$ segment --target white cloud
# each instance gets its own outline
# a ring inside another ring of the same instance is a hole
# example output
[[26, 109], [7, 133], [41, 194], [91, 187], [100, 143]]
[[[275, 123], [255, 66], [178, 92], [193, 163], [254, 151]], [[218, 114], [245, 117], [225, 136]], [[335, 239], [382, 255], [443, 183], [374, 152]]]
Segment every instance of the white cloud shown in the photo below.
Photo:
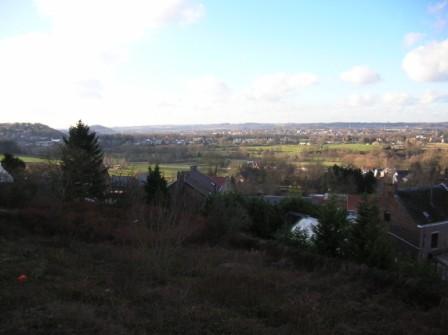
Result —
[[425, 36], [425, 34], [416, 32], [411, 32], [406, 34], [403, 40], [404, 45], [409, 48], [413, 46], [422, 40]]
[[341, 73], [340, 78], [344, 81], [352, 83], [352, 84], [361, 85], [373, 84], [381, 80], [381, 78], [379, 74], [373, 70], [366, 66], [358, 65], [345, 72]]
[[[198, 0], [34, 0], [38, 12], [51, 22], [51, 29], [47, 32], [33, 32], [8, 38], [0, 39], [0, 110], [7, 110], [10, 115], [26, 120], [53, 119], [56, 124], [66, 123], [68, 119], [88, 115], [90, 120], [103, 112], [110, 113], [111, 108], [117, 109], [119, 104], [109, 103], [117, 100], [111, 92], [122, 86], [118, 82], [118, 75], [121, 65], [126, 62], [133, 43], [155, 30], [168, 24], [191, 24], [200, 19], [205, 13], [205, 8]], [[133, 94], [130, 90], [123, 89], [119, 92], [130, 107]], [[142, 94], [136, 93], [145, 106], [154, 106]], [[146, 97], [152, 96], [143, 88], [134, 88], [138, 92], [145, 91]]]
[[366, 93], [362, 94], [353, 94], [348, 97], [345, 104], [351, 107], [370, 107], [375, 105], [378, 104], [379, 100], [378, 96], [371, 94]]
[[303, 88], [318, 84], [318, 78], [315, 74], [307, 73], [294, 74], [280, 73], [276, 74], [265, 75], [256, 78], [251, 87], [247, 93], [247, 97], [253, 99], [277, 101], [300, 92]]
[[94, 41], [103, 45], [115, 45], [139, 38], [144, 34], [145, 30], [157, 28], [165, 24], [174, 22], [187, 23], [194, 23], [204, 15], [205, 10], [203, 4], [187, 0], [66, 0], [35, 0], [36, 6], [41, 14], [51, 19], [53, 24], [53, 30], [68, 37], [72, 37], [79, 42], [88, 43]]
[[388, 105], [401, 106], [411, 105], [415, 103], [416, 99], [408, 94], [403, 92], [399, 92], [401, 93], [385, 93], [382, 98], [383, 102]]
[[420, 82], [425, 82], [448, 81], [448, 38], [447, 40], [436, 42], [423, 46], [417, 48], [409, 52], [405, 57], [402, 64], [403, 69], [412, 80]]
[[389, 107], [395, 106], [396, 107], [404, 106], [408, 106], [412, 105], [416, 103], [416, 99], [408, 94], [403, 92], [387, 92], [381, 95], [368, 93], [358, 93], [350, 95], [346, 100], [346, 105], [352, 107], [370, 107], [374, 106]]
[[231, 97], [231, 91], [228, 85], [224, 81], [220, 80], [214, 76], [203, 76], [188, 81], [186, 84], [185, 96], [184, 99], [186, 103], [193, 105], [197, 105], [203, 107], [210, 107], [210, 105], [217, 103], [224, 103], [228, 101]]
[[448, 103], [448, 93], [442, 93], [434, 91], [428, 91], [423, 94], [423, 95], [419, 101], [423, 104], [442, 103]]

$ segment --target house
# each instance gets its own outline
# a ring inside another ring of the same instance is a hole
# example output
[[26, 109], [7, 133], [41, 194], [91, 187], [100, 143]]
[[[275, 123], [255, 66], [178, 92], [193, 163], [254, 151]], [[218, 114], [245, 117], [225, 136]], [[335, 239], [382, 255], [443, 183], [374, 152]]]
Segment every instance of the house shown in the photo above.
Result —
[[385, 188], [385, 192], [382, 205], [384, 213], [384, 220], [390, 229], [389, 233], [402, 252], [417, 259], [431, 259], [441, 264], [445, 263], [448, 269], [448, 225], [448, 186], [442, 183], [437, 185], [411, 188], [397, 190], [394, 186]]
[[139, 176], [113, 175], [109, 177], [109, 187], [107, 201], [111, 203], [116, 203], [118, 200], [123, 198], [130, 193], [144, 186], [146, 180]]
[[200, 172], [197, 168], [197, 166], [191, 166], [190, 171], [182, 171], [178, 172], [176, 181], [175, 181], [168, 186], [169, 193], [175, 202], [191, 205], [194, 207], [198, 206], [204, 202], [208, 196], [217, 193], [221, 193], [233, 191], [234, 189], [233, 183], [229, 177], [208, 176]]
[[1, 164], [0, 165], [0, 184], [14, 183], [14, 179], [9, 172], [5, 170]]

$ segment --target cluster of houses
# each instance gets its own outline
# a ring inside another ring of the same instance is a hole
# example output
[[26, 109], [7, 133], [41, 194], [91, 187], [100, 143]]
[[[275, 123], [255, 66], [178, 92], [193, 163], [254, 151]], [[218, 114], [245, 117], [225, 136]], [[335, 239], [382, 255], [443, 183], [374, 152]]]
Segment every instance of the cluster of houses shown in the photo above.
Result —
[[[448, 276], [448, 184], [443, 183], [422, 187], [400, 188], [400, 182], [406, 174], [396, 170], [391, 182], [381, 183], [377, 195], [383, 221], [393, 242], [401, 253], [415, 259], [434, 261], [440, 268], [445, 269], [445, 275]], [[217, 193], [229, 192], [235, 190], [233, 180], [228, 177], [208, 176], [200, 172], [195, 165], [188, 171], [178, 172], [177, 179], [167, 186], [171, 195], [178, 201], [177, 205], [181, 206], [181, 202], [188, 205], [203, 203], [208, 196]], [[141, 175], [136, 177], [116, 176], [111, 177], [111, 193], [120, 198], [130, 187], [143, 186], [146, 181], [147, 175]], [[335, 196], [339, 204], [347, 210], [349, 222], [356, 220], [358, 207], [361, 201], [361, 195], [341, 194]], [[318, 223], [317, 219], [298, 213], [290, 213], [294, 224], [293, 229], [301, 229], [311, 236], [313, 227]], [[329, 194], [310, 194], [303, 199], [319, 205], [329, 200]], [[13, 178], [0, 164], [0, 184], [15, 182]], [[278, 204], [287, 196], [266, 195], [262, 197], [267, 203]]]
[[215, 138], [211, 136], [189, 137], [174, 137], [170, 136], [158, 137], [155, 136], [153, 137], [146, 138], [142, 140], [135, 140], [133, 144], [136, 145], [150, 145], [154, 146], [163, 145], [195, 145], [200, 144], [205, 145], [218, 144]]
[[[392, 181], [381, 184], [377, 194], [383, 222], [386, 226], [391, 239], [401, 254], [416, 259], [433, 261], [448, 275], [448, 185], [443, 183], [431, 186], [407, 188], [399, 188], [400, 182], [408, 176], [408, 171], [394, 171]], [[172, 193], [182, 196], [189, 201], [201, 201], [211, 194], [234, 190], [230, 178], [220, 177], [209, 177], [198, 171], [196, 167], [192, 167], [190, 171], [179, 172], [176, 181], [169, 186]], [[357, 217], [357, 211], [362, 199], [362, 195], [350, 194], [332, 195], [341, 206], [346, 209], [348, 222], [354, 222]], [[300, 213], [289, 213], [293, 223], [293, 230], [300, 229], [310, 236], [313, 231], [312, 227], [318, 224], [317, 219]], [[327, 194], [311, 194], [304, 197], [304, 199], [318, 205], [326, 202], [331, 196]], [[267, 203], [278, 204], [287, 196], [266, 195], [262, 197]]]

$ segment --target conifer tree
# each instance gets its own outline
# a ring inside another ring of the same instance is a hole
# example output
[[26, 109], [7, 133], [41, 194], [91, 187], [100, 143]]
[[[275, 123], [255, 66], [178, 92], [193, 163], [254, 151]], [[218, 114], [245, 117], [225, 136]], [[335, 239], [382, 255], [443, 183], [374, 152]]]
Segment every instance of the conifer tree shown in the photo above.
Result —
[[380, 219], [378, 207], [364, 195], [363, 200], [359, 206], [358, 211], [358, 218], [351, 228], [350, 243], [351, 255], [358, 262], [381, 268], [388, 268], [392, 263], [392, 259], [391, 248], [388, 241], [385, 229]]
[[344, 256], [347, 248], [348, 234], [348, 226], [349, 224], [346, 217], [347, 215], [345, 210], [338, 208], [333, 198], [328, 203], [322, 206], [319, 215], [319, 222], [314, 230], [315, 235], [313, 240], [318, 252], [330, 256]]
[[103, 163], [103, 153], [99, 144], [98, 139], [95, 133], [90, 131], [89, 127], [80, 121], [73, 127], [70, 127], [68, 138], [64, 137], [64, 145], [62, 149], [62, 157], [61, 161], [62, 177], [66, 200], [77, 200], [89, 197], [100, 199], [104, 197], [107, 184], [108, 172]]
[[168, 195], [167, 182], [160, 172], [160, 168], [157, 163], [153, 171], [151, 167], [148, 168], [148, 175], [145, 187], [146, 197], [148, 203], [153, 203], [166, 204], [168, 200]]

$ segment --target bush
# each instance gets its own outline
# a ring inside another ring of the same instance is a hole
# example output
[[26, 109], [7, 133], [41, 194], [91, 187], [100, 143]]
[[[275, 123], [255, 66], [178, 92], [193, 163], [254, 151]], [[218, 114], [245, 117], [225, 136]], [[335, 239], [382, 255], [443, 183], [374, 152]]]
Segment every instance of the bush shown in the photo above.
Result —
[[28, 181], [24, 179], [21, 179], [9, 184], [0, 185], [0, 207], [13, 208], [21, 208], [26, 206], [33, 198], [36, 192], [36, 187], [33, 183]]
[[231, 193], [229, 194], [217, 194], [212, 196], [208, 199], [204, 210], [207, 221], [206, 230], [206, 238], [211, 242], [216, 243], [220, 240], [224, 240], [229, 238], [237, 233], [248, 229], [251, 223], [249, 215], [247, 211], [242, 204], [244, 201], [240, 195]]
[[275, 233], [275, 238], [282, 244], [293, 247], [297, 247], [302, 249], [306, 249], [311, 247], [312, 243], [306, 234], [302, 231], [297, 231], [291, 232], [291, 225], [284, 225]]
[[318, 252], [324, 255], [331, 256], [345, 256], [347, 252], [347, 245], [349, 234], [349, 224], [346, 218], [347, 215], [345, 210], [338, 208], [333, 198], [329, 202], [321, 207], [319, 217], [319, 222], [314, 231], [315, 234], [314, 239], [314, 243]]
[[250, 232], [258, 237], [265, 238], [272, 238], [277, 230], [282, 226], [283, 222], [283, 218], [280, 212], [277, 207], [270, 204], [261, 199], [257, 198], [253, 198], [245, 201], [245, 207], [251, 219], [251, 223], [249, 228]]

